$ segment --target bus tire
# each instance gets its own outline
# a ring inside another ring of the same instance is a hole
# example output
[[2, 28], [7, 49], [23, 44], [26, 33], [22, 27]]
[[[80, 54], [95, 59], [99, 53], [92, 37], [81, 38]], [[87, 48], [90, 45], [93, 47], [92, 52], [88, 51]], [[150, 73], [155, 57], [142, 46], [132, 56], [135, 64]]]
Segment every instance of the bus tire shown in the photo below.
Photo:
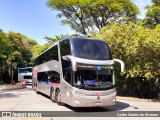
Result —
[[55, 100], [58, 105], [64, 105], [64, 103], [62, 103], [59, 97], [60, 94], [60, 90], [58, 89], [56, 89], [55, 96]]
[[55, 88], [51, 88], [50, 93], [50, 98], [52, 102], [56, 102], [54, 89]]

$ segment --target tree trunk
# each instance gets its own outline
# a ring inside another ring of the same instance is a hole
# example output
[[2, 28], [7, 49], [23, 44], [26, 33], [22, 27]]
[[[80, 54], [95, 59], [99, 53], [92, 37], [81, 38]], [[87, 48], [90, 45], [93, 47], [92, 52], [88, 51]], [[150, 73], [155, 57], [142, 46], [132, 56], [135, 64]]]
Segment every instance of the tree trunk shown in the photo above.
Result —
[[13, 80], [13, 69], [14, 69], [12, 65], [11, 68], [11, 84], [14, 85], [15, 84], [15, 80]]
[[0, 66], [0, 81], [4, 81], [2, 79], [2, 66]]

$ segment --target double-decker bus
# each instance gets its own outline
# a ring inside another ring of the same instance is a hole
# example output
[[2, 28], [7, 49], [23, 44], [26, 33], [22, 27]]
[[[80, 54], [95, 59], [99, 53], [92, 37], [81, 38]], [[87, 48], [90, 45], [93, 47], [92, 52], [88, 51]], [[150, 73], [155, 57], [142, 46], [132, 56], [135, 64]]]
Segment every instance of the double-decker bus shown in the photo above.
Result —
[[32, 67], [25, 67], [23, 68], [18, 68], [18, 82], [22, 82], [20, 81], [25, 80], [27, 84], [32, 84]]
[[124, 72], [124, 64], [121, 60], [117, 59], [113, 59], [108, 45], [105, 41], [100, 40], [91, 38], [75, 37], [69, 37], [71, 38], [66, 38], [58, 42], [48, 49], [42, 53], [34, 60], [33, 75], [33, 80], [32, 85], [37, 93], [41, 92], [42, 93], [48, 95], [53, 102], [57, 102], [59, 104], [67, 104], [74, 107], [84, 107], [105, 106], [116, 105], [116, 89], [115, 85], [114, 68], [113, 66], [116, 60], [118, 62], [121, 64], [121, 71]]

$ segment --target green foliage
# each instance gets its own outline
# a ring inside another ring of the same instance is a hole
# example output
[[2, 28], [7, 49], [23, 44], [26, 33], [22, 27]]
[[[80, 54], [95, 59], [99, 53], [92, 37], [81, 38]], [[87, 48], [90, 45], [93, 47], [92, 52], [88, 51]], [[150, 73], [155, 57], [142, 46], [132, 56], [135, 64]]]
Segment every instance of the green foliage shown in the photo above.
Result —
[[[6, 81], [6, 80], [8, 81], [13, 80], [13, 71], [17, 69], [17, 67], [20, 67], [31, 66], [32, 51], [32, 47], [37, 44], [37, 42], [19, 33], [12, 32], [6, 33], [4, 33], [1, 29], [0, 32], [0, 72], [0, 80], [2, 80], [2, 79]], [[15, 77], [14, 79], [16, 79]]]
[[4, 65], [7, 58], [11, 51], [11, 49], [10, 51], [11, 45], [9, 43], [5, 33], [0, 29], [0, 82], [3, 83], [2, 78], [2, 70], [3, 72], [2, 66]]
[[88, 31], [98, 30], [102, 28], [104, 26], [112, 23], [115, 22], [119, 23], [120, 21], [126, 19], [124, 20], [130, 21], [128, 20], [134, 21], [136, 20], [136, 16], [139, 12], [139, 11], [135, 4], [134, 4], [129, 0], [84, 0], [48, 0], [47, 4], [48, 6], [49, 7], [55, 10], [59, 11], [58, 18], [63, 18], [65, 17], [67, 19], [63, 19], [61, 22], [68, 25], [74, 30], [83, 34], [87, 34]]
[[10, 52], [11, 45], [9, 43], [5, 33], [1, 30], [0, 31], [0, 64], [1, 66], [4, 60], [5, 62], [5, 60], [9, 54]]
[[32, 51], [33, 55], [32, 60], [39, 56], [41, 53], [53, 45], [54, 44], [46, 44], [42, 46], [38, 44], [34, 46], [33, 47]]
[[3, 85], [5, 83], [2, 81], [0, 81], [0, 85]]
[[49, 43], [50, 44], [54, 44], [54, 43], [59, 41], [63, 39], [64, 38], [68, 37], [70, 35], [57, 35], [53, 38], [45, 36], [45, 38], [48, 44]]
[[145, 19], [144, 18], [145, 22], [145, 26], [146, 25], [152, 28], [159, 24], [160, 24], [160, 0], [152, 0], [153, 4], [151, 6], [147, 6], [146, 9], [147, 9], [147, 13]]
[[59, 41], [65, 38], [72, 36], [79, 36], [77, 34], [73, 34], [71, 35], [67, 34], [65, 35], [57, 35], [53, 38], [45, 36], [45, 38], [48, 44], [54, 44], [54, 43]]
[[[147, 93], [149, 98], [150, 97], [156, 97], [152, 93], [159, 89], [160, 84], [160, 48], [160, 26], [158, 26], [154, 29], [145, 28], [137, 23], [137, 24], [131, 22], [127, 24], [122, 23], [120, 24], [115, 24], [109, 25], [101, 29], [99, 33], [97, 34], [95, 33], [91, 36], [96, 37], [104, 40], [110, 45], [113, 56], [113, 58], [118, 58], [124, 61], [126, 70], [124, 74], [118, 75], [117, 76], [117, 82], [120, 89], [125, 89], [125, 86], [127, 86], [127, 89], [131, 89], [132, 92], [138, 91], [140, 97], [146, 97], [146, 96], [139, 93], [143, 93], [147, 94], [144, 91], [149, 90], [153, 92], [151, 92]], [[144, 85], [140, 84], [141, 81], [147, 85], [149, 83], [148, 88]], [[131, 82], [133, 84], [128, 88], [128, 87]], [[150, 85], [152, 85], [153, 83], [154, 87], [149, 86]], [[143, 91], [141, 88], [142, 88], [145, 87]], [[133, 81], [137, 81], [133, 83]], [[150, 90], [153, 89], [154, 88], [154, 90]], [[135, 91], [133, 90], [136, 89]]]
[[33, 40], [19, 33], [9, 32], [7, 35], [8, 41], [10, 42], [11, 46], [11, 52], [9, 56], [8, 55], [7, 64], [9, 65], [15, 63], [15, 65], [22, 66], [20, 67], [29, 66], [31, 65], [32, 52], [31, 50], [34, 45], [38, 43]]

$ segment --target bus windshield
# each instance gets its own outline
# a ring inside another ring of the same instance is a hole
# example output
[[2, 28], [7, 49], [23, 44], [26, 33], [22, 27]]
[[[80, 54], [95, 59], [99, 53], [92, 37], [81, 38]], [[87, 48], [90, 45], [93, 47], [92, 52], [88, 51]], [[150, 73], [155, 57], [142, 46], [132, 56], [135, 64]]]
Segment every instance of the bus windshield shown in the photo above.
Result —
[[72, 48], [73, 48], [72, 52], [73, 56], [80, 58], [95, 60], [111, 60], [111, 56], [109, 48], [107, 44], [103, 41], [91, 39], [79, 38], [78, 38], [74, 40], [71, 40]]
[[89, 68], [83, 67], [79, 67], [75, 73], [75, 83], [73, 84], [79, 88], [85, 89], [88, 90], [104, 90], [112, 88], [110, 87], [114, 87], [113, 84], [112, 73], [113, 75], [112, 67], [108, 66], [102, 67], [101, 70], [98, 70], [97, 67], [99, 66], [93, 66], [91, 67], [87, 67]]

